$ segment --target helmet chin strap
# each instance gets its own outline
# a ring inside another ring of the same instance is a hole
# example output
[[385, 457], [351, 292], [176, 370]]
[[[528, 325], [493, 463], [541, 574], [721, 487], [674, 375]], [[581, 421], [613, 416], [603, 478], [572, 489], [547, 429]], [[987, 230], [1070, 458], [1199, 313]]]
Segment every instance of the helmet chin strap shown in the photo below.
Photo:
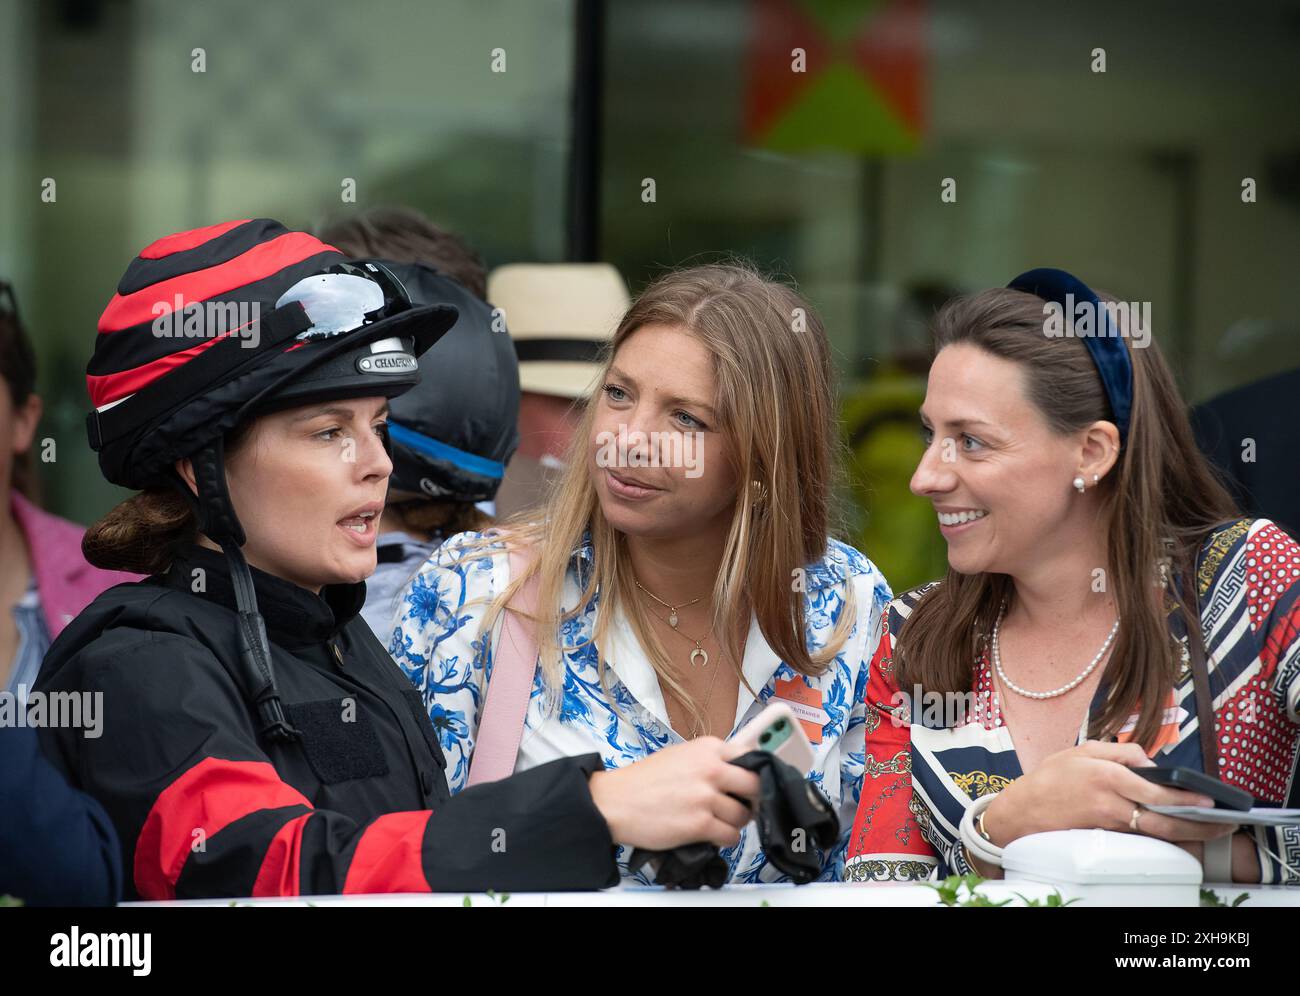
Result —
[[226, 548], [228, 543], [237, 549], [245, 543], [246, 536], [235, 512], [228, 488], [224, 462], [224, 439], [217, 437], [192, 456], [191, 463], [195, 478], [196, 496], [186, 488], [195, 504], [199, 529], [210, 539]]
[[225, 473], [223, 440], [219, 437], [191, 457], [197, 491], [197, 497], [177, 474], [178, 482], [193, 504], [201, 532], [220, 546], [228, 562], [235, 596], [240, 640], [240, 669], [246, 696], [256, 708], [262, 736], [273, 742], [285, 743], [301, 738], [301, 734], [287, 721], [275, 681], [264, 621], [259, 611], [251, 572], [241, 548], [246, 538], [231, 501]]

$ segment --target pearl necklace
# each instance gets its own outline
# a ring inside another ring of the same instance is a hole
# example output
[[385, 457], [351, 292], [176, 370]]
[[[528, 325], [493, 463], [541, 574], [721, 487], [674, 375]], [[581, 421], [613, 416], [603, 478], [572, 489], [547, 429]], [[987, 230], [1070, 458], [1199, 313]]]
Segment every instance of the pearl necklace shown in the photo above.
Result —
[[1020, 695], [1031, 699], [1042, 700], [1060, 696], [1075, 688], [1091, 674], [1105, 657], [1119, 629], [1120, 619], [1116, 619], [1105, 642], [1100, 650], [1080, 674], [1068, 683], [1053, 690], [1038, 692], [1023, 689], [1010, 680], [1002, 666], [999, 650], [999, 633], [1000, 625], [1006, 609], [1006, 603], [1004, 602], [993, 627], [991, 638], [991, 654], [995, 669], [1002, 682], [1013, 691]]

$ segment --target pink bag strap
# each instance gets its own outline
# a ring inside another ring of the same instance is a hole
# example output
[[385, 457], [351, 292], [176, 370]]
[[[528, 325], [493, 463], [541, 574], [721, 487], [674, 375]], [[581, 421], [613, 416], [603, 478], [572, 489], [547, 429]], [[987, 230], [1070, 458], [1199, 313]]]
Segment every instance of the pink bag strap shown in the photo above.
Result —
[[[535, 614], [541, 577], [535, 573], [517, 592], [505, 609], [500, 640], [494, 650], [494, 660], [471, 762], [468, 786], [499, 780], [513, 773], [524, 726], [526, 713], [537, 665], [538, 641], [534, 624], [521, 613]], [[521, 576], [527, 570], [528, 558], [522, 550], [512, 550], [509, 554], [511, 579]]]

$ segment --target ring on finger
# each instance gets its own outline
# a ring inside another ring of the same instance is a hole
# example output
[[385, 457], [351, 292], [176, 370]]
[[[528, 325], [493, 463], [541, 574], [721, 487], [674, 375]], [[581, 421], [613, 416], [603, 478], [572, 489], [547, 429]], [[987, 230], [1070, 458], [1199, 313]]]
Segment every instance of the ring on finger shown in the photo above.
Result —
[[1138, 821], [1142, 811], [1142, 806], [1135, 806], [1135, 807], [1129, 821], [1130, 829], [1134, 832], [1140, 832]]

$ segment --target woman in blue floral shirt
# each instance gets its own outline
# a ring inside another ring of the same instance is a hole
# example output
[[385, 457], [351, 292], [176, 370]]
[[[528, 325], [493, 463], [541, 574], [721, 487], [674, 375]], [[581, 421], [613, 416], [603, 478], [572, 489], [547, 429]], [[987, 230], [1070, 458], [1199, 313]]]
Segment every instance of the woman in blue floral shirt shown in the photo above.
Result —
[[[837, 807], [845, 833], [823, 858], [822, 880], [838, 880], [863, 777], [866, 674], [890, 592], [881, 574], [860, 552], [827, 537], [837, 442], [832, 368], [825, 330], [805, 302], [788, 288], [738, 266], [705, 266], [669, 274], [650, 286], [622, 320], [611, 343], [598, 389], [585, 411], [561, 484], [544, 508], [511, 522], [504, 534], [461, 533], [439, 549], [405, 591], [389, 650], [423, 695], [448, 759], [447, 773], [453, 793], [467, 785], [506, 602], [535, 577], [538, 661], [514, 770], [524, 770], [558, 757], [597, 751], [608, 768], [623, 767], [687, 742], [729, 758], [740, 751], [727, 742], [768, 703], [789, 702], [812, 742], [815, 759], [809, 777]], [[750, 823], [720, 839], [732, 882], [779, 882]], [[526, 553], [524, 576], [512, 579], [507, 548]], [[619, 847], [624, 881], [651, 881], [626, 869], [630, 848]], [[717, 813], [734, 827], [736, 813]]]

